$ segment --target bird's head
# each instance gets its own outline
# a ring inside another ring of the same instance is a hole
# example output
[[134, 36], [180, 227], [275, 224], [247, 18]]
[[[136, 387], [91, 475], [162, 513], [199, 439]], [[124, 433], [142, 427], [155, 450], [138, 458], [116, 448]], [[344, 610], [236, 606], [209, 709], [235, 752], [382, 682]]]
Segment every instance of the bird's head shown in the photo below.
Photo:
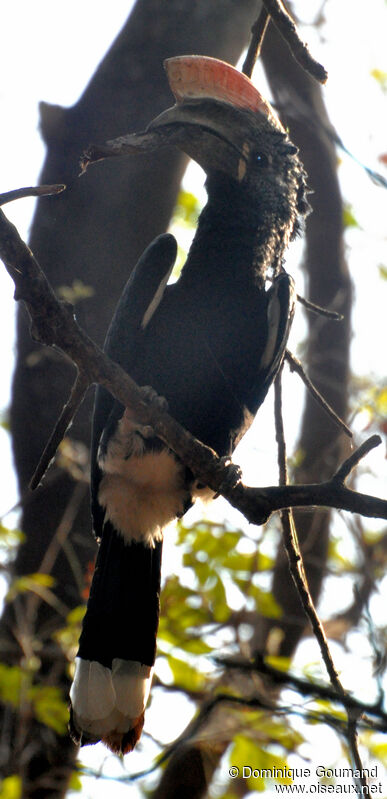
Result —
[[175, 145], [195, 160], [206, 171], [208, 188], [215, 187], [220, 211], [228, 205], [231, 191], [234, 209], [239, 202], [240, 214], [248, 227], [261, 226], [276, 229], [284, 244], [297, 232], [300, 217], [308, 212], [306, 176], [296, 148], [292, 143], [273, 109], [246, 76], [227, 63], [205, 56], [190, 55], [170, 58], [165, 61], [166, 74], [177, 103], [152, 120], [144, 132], [126, 135], [110, 141], [104, 146], [91, 146], [84, 155], [81, 168], [86, 169], [89, 163], [107, 157], [149, 152], [170, 145]]
[[180, 56], [166, 60], [165, 66], [170, 86], [177, 103], [162, 113], [150, 123], [146, 133], [159, 137], [163, 143], [176, 145], [203, 167], [209, 177], [222, 175], [240, 188], [238, 194], [265, 216], [274, 212], [293, 233], [297, 229], [297, 218], [307, 211], [305, 172], [299, 159], [297, 148], [292, 144], [273, 109], [246, 76], [224, 62], [204, 56]]

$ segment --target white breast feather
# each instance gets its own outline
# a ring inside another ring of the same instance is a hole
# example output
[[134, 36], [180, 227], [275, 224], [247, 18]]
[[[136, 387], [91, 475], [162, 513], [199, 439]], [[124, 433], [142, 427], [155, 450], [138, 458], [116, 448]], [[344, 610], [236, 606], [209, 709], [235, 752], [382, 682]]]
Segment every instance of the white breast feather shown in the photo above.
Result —
[[99, 487], [98, 501], [105, 510], [105, 518], [111, 521], [116, 530], [122, 534], [127, 541], [141, 541], [152, 548], [162, 537], [162, 530], [171, 521], [182, 514], [188, 494], [183, 479], [183, 470], [181, 465], [169, 450], [165, 449], [157, 452], [147, 452], [139, 451], [139, 447], [133, 445], [133, 437], [137, 438], [133, 421], [125, 414], [119, 422], [115, 433], [108, 443], [107, 453], [99, 462], [104, 474]]

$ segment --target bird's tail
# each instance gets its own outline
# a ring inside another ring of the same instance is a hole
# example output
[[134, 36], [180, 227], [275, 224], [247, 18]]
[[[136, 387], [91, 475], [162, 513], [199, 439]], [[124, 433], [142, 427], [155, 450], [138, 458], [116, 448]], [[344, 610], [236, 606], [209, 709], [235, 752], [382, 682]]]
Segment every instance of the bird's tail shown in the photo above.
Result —
[[78, 743], [94, 743], [101, 740], [114, 752], [124, 753], [132, 750], [140, 737], [144, 720], [144, 711], [149, 694], [155, 657], [159, 610], [159, 598], [162, 542], [157, 542], [153, 548], [140, 542], [126, 543], [108, 521], [104, 528], [79, 645], [74, 681], [70, 692], [71, 706], [70, 732]]

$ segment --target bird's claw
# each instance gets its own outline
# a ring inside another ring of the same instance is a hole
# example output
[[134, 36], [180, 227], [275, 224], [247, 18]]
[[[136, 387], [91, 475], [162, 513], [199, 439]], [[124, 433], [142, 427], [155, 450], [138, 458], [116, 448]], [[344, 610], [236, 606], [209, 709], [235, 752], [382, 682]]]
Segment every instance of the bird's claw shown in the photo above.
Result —
[[[150, 425], [144, 425], [138, 422], [134, 417], [133, 413], [130, 408], [125, 408], [124, 417], [126, 424], [131, 426], [133, 432], [138, 434], [144, 439], [150, 439], [154, 437], [155, 433], [153, 427]], [[157, 411], [164, 412], [168, 410], [168, 404], [166, 399], [158, 394], [151, 386], [142, 386], [140, 389], [143, 400], [154, 407]]]
[[242, 471], [239, 465], [233, 463], [229, 456], [224, 456], [219, 459], [220, 463], [219, 465], [222, 470], [225, 471], [222, 482], [219, 489], [220, 494], [224, 490], [229, 490], [234, 488], [240, 481], [242, 477]]
[[152, 386], [141, 386], [141, 393], [144, 400], [145, 401], [153, 406], [158, 410], [162, 412], [168, 412], [168, 403], [165, 397], [158, 394]]

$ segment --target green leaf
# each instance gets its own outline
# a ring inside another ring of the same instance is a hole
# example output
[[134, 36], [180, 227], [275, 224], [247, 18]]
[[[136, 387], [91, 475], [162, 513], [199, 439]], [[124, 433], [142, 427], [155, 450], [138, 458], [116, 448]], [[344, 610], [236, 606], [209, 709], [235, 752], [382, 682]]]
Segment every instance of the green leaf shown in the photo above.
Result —
[[78, 641], [81, 629], [81, 624], [86, 611], [86, 605], [79, 605], [70, 611], [67, 616], [65, 624], [53, 633], [53, 637], [59, 644], [70, 660], [73, 659], [75, 653], [74, 651], [78, 645]]
[[167, 651], [162, 643], [176, 647], [190, 654], [198, 655], [206, 655], [212, 652], [214, 648], [207, 644], [203, 638], [199, 637], [192, 637], [192, 634], [186, 633], [184, 629], [180, 628], [174, 628], [169, 624], [169, 620], [162, 616], [160, 619], [160, 624], [158, 634], [158, 638], [159, 646], [162, 651]]
[[268, 655], [265, 659], [269, 665], [281, 671], [286, 672], [290, 669], [291, 663], [291, 657]]
[[387, 385], [376, 391], [375, 396], [375, 407], [377, 412], [382, 416], [387, 416]]
[[322, 722], [325, 711], [329, 715], [334, 717], [334, 718], [344, 722], [347, 718], [347, 714], [342, 710], [338, 710], [336, 706], [329, 700], [317, 698], [314, 701], [317, 706], [322, 710]]
[[217, 578], [214, 582], [212, 589], [208, 593], [208, 597], [211, 603], [213, 616], [216, 623], [224, 623], [230, 617], [230, 609], [227, 601], [225, 589], [221, 579]]
[[387, 767], [387, 743], [383, 742], [377, 743], [369, 742], [367, 743], [369, 750], [373, 756], [377, 758], [381, 763]]
[[379, 264], [378, 268], [380, 277], [384, 280], [387, 280], [387, 266], [383, 265], [384, 264]]
[[224, 567], [228, 569], [232, 572], [247, 572], [249, 575], [253, 567], [256, 562], [256, 553], [240, 553], [234, 550], [226, 555], [223, 561]]
[[22, 799], [22, 782], [21, 777], [15, 775], [7, 777], [1, 781], [0, 786], [0, 799]]
[[74, 792], [80, 792], [82, 789], [82, 782], [78, 772], [74, 771], [73, 771], [70, 778], [68, 789]]
[[57, 287], [57, 295], [63, 300], [73, 305], [80, 301], [94, 296], [95, 292], [94, 288], [90, 285], [86, 285], [79, 279], [74, 279], [74, 280], [71, 286], [65, 285]]
[[[277, 743], [289, 752], [294, 752], [298, 746], [302, 744], [305, 740], [301, 733], [295, 730], [285, 721], [278, 721], [274, 720], [268, 716], [260, 719], [257, 725], [260, 734], [265, 736], [267, 740]], [[285, 657], [283, 660], [287, 660]]]
[[[251, 765], [257, 776], [247, 776], [246, 782], [250, 790], [260, 791], [264, 791], [266, 787], [268, 778], [260, 772], [265, 771], [271, 772], [276, 768], [276, 774], [275, 778], [276, 782], [283, 784], [292, 784], [292, 779], [285, 775], [288, 767], [285, 760], [272, 752], [264, 750], [260, 745], [247, 735], [239, 734], [235, 736], [234, 743], [229, 759], [231, 765], [237, 765], [241, 774], [244, 766]], [[279, 776], [281, 771], [284, 776]]]
[[81, 624], [85, 615], [86, 611], [86, 606], [82, 604], [82, 605], [77, 606], [71, 610], [67, 616], [67, 624]]
[[177, 658], [172, 655], [166, 655], [166, 657], [174, 678], [174, 682], [180, 687], [191, 692], [202, 691], [206, 683], [206, 676], [182, 659]]
[[180, 642], [180, 647], [188, 653], [196, 655], [205, 655], [209, 654], [213, 652], [213, 647], [209, 646], [202, 638], [191, 638]]
[[225, 556], [223, 560], [223, 566], [233, 572], [246, 572], [249, 578], [252, 571], [261, 573], [262, 572], [272, 570], [274, 563], [273, 558], [258, 552], [247, 553], [243, 553], [234, 550]]
[[356, 219], [352, 206], [346, 204], [343, 209], [343, 217], [342, 219], [344, 228], [360, 228], [360, 226]]
[[332, 537], [328, 546], [328, 555], [330, 562], [331, 568], [333, 567], [337, 573], [350, 573], [356, 570], [356, 565], [346, 557], [341, 554], [340, 549], [342, 543], [341, 539], [336, 539]]
[[203, 587], [210, 577], [212, 573], [212, 571], [209, 564], [205, 562], [201, 562], [197, 560], [191, 555], [186, 555], [188, 556], [183, 558], [183, 565], [190, 566], [194, 569], [195, 574], [201, 586]]
[[248, 595], [254, 599], [257, 612], [262, 616], [269, 618], [280, 618], [282, 615], [282, 610], [281, 608], [275, 599], [273, 594], [269, 591], [264, 590], [255, 584], [251, 583], [248, 590]]
[[[233, 746], [229, 757], [230, 765], [238, 767], [241, 774], [243, 773], [243, 767], [254, 763], [254, 769], [258, 768], [259, 753], [259, 748], [255, 742], [253, 742], [249, 736], [239, 734], [235, 736]], [[254, 778], [254, 781], [250, 776], [246, 781], [251, 790], [263, 791], [265, 788], [265, 780], [261, 777]]]
[[0, 428], [7, 432], [10, 432], [10, 424], [9, 413], [9, 409], [4, 409], [0, 410]]
[[25, 674], [20, 667], [14, 666], [9, 666], [0, 663], [0, 697], [3, 702], [8, 703], [15, 707], [18, 707], [20, 700], [21, 692], [23, 683], [26, 678]]
[[370, 75], [376, 80], [383, 91], [387, 91], [387, 72], [384, 71], [377, 68], [375, 68], [371, 70]]
[[17, 529], [8, 528], [0, 522], [0, 547], [7, 549], [17, 546], [25, 540], [25, 536], [23, 532]]
[[[67, 729], [68, 717], [67, 705], [59, 688], [54, 686], [31, 685], [33, 674], [16, 666], [7, 666], [0, 663], [0, 699], [16, 708], [20, 706], [21, 698], [25, 702], [30, 702], [37, 720], [53, 729], [59, 734], [65, 734]], [[32, 664], [36, 669], [36, 663]]]
[[55, 584], [55, 580], [51, 575], [38, 572], [16, 578], [11, 584], [6, 596], [7, 601], [13, 601], [18, 594], [28, 592], [26, 591], [31, 591], [39, 595], [43, 594], [41, 589], [47, 589], [52, 588]]
[[161, 613], [158, 639], [163, 642], [196, 654], [206, 654], [213, 649], [205, 644], [201, 631], [202, 626], [211, 624], [212, 618], [208, 606], [204, 603], [202, 595], [188, 587], [181, 584], [176, 576], [171, 576], [166, 580], [161, 597]]
[[180, 190], [174, 212], [173, 219], [173, 224], [184, 224], [192, 227], [196, 225], [200, 210], [200, 205], [198, 200], [194, 194], [184, 190]]
[[65, 735], [67, 732], [67, 727], [69, 719], [69, 714], [66, 701], [64, 701], [61, 690], [55, 686], [33, 686], [29, 692], [29, 697], [32, 703], [36, 718], [38, 721], [52, 729], [59, 735]]

